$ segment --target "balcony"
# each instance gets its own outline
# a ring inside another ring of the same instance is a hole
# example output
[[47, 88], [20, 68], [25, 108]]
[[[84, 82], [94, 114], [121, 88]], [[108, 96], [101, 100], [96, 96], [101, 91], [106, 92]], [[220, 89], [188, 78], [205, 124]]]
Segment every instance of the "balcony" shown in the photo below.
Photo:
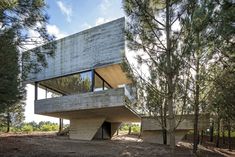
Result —
[[107, 121], [130, 121], [135, 122], [141, 121], [135, 112], [135, 111], [131, 110], [128, 106], [126, 99], [130, 100], [127, 102], [133, 102], [135, 97], [133, 96], [133, 92], [130, 87], [123, 87], [125, 88], [108, 89], [108, 90], [92, 92], [87, 93], [70, 95], [52, 98], [39, 100], [35, 100], [35, 113], [45, 115], [56, 117], [61, 117], [67, 119], [83, 118], [90, 117], [88, 118], [95, 117], [105, 117]]

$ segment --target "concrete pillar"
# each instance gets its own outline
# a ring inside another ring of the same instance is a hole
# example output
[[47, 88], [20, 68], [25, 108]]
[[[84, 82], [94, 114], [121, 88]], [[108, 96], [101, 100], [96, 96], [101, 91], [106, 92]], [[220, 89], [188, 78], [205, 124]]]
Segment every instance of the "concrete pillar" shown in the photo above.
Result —
[[70, 139], [88, 140], [92, 140], [98, 130], [102, 125], [105, 120], [105, 118], [88, 118], [84, 119], [71, 119], [70, 122], [70, 133], [69, 135]]
[[114, 122], [112, 123], [111, 124], [111, 138], [119, 128], [121, 124], [121, 122]]

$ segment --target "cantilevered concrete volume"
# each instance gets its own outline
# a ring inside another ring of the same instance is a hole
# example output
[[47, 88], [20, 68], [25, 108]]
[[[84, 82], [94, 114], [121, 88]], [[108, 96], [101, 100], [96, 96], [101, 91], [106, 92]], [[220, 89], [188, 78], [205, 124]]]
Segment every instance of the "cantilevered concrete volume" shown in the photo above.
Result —
[[124, 32], [125, 22], [124, 17], [111, 22], [94, 27], [56, 41], [55, 42], [56, 45], [55, 56], [47, 58], [48, 66], [42, 69], [39, 73], [33, 74], [29, 74], [28, 83], [35, 84], [36, 89], [34, 94], [38, 94], [37, 88], [39, 87], [48, 91], [48, 97], [41, 99], [36, 95], [35, 106], [35, 113], [55, 117], [69, 119], [71, 127], [70, 132], [70, 138], [75, 139], [90, 140], [94, 138], [110, 138], [122, 122], [140, 122], [140, 117], [132, 110], [128, 107], [135, 97], [135, 89], [126, 86], [131, 85], [131, 80], [127, 78], [126, 73], [121, 69], [121, 64], [123, 60], [123, 55], [125, 48]]
[[[142, 136], [144, 140], [152, 142], [162, 143], [161, 128], [157, 120], [149, 117], [139, 115], [131, 105], [136, 102], [136, 89], [131, 86], [131, 81], [121, 67], [125, 54], [125, 36], [124, 32], [125, 26], [125, 19], [121, 18], [116, 20], [97, 26], [55, 41], [56, 48], [54, 57], [47, 57], [48, 66], [44, 68], [38, 73], [32, 73], [28, 75], [27, 83], [35, 84], [35, 113], [54, 117], [70, 119], [70, 131], [69, 135], [71, 139], [91, 140], [95, 138], [110, 139], [118, 128], [122, 122], [142, 122]], [[177, 134], [177, 139], [181, 139], [185, 133], [193, 127], [192, 118], [185, 118], [180, 125]], [[45, 89], [45, 96], [39, 98], [38, 91], [38, 87]]]

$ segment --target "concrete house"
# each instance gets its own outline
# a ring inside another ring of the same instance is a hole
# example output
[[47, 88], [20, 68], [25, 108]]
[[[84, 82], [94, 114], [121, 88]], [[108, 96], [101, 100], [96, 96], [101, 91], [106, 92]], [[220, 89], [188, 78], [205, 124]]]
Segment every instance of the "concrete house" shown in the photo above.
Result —
[[[70, 120], [70, 131], [69, 135], [71, 139], [89, 140], [96, 139], [110, 139], [118, 128], [122, 122], [141, 122], [142, 128], [141, 137], [146, 141], [158, 143], [162, 143], [162, 129], [157, 120], [142, 114], [138, 114], [132, 106], [136, 101], [136, 91], [131, 85], [131, 81], [121, 67], [125, 55], [126, 47], [124, 31], [125, 27], [125, 19], [121, 18], [116, 20], [97, 26], [55, 41], [56, 48], [54, 57], [47, 57], [48, 66], [42, 69], [39, 73], [33, 74], [29, 74], [27, 82], [35, 85], [35, 113], [37, 114], [61, 118]], [[186, 133], [193, 128], [193, 117], [186, 116], [176, 130], [176, 138], [178, 142]], [[52, 94], [50, 97], [46, 96], [41, 99], [38, 94], [38, 86]], [[205, 128], [206, 124], [200, 128]]]
[[[134, 99], [135, 92], [127, 85], [132, 83], [127, 77], [125, 73], [121, 68], [121, 64], [123, 61], [123, 54], [125, 50], [124, 30], [125, 24], [125, 18], [121, 18], [114, 21], [77, 33], [56, 41], [56, 48], [54, 57], [47, 58], [48, 66], [36, 74], [30, 74], [28, 82], [35, 85], [35, 113], [38, 114], [67, 119], [70, 119], [70, 138], [72, 139], [91, 140], [95, 138], [111, 138], [114, 133], [122, 122], [140, 122], [140, 118], [129, 106]], [[53, 97], [41, 99], [38, 98], [38, 87], [46, 90], [52, 93]]]

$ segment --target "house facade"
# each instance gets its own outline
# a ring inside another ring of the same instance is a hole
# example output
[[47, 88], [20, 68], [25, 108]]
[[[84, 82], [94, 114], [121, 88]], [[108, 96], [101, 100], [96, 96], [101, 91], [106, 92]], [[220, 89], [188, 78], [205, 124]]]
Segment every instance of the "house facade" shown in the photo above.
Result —
[[[132, 106], [136, 101], [136, 93], [135, 88], [131, 87], [132, 82], [122, 68], [122, 64], [125, 58], [126, 47], [124, 29], [125, 31], [125, 19], [121, 18], [116, 20], [94, 27], [55, 41], [55, 57], [47, 57], [48, 66], [43, 68], [39, 73], [33, 73], [29, 74], [27, 82], [35, 85], [35, 113], [37, 114], [55, 117], [70, 120], [70, 131], [69, 135], [71, 139], [89, 140], [96, 139], [110, 139], [119, 127], [122, 122], [141, 122], [141, 136], [144, 141], [156, 143], [162, 143], [162, 127], [157, 117], [151, 117], [142, 113], [138, 114]], [[176, 115], [176, 120], [181, 121], [176, 130], [176, 142], [182, 139], [188, 131], [193, 129], [193, 116], [184, 116]], [[202, 124], [201, 129], [207, 128], [208, 124], [204, 119], [209, 117], [203, 117], [198, 121]], [[43, 89], [47, 92], [44, 97], [40, 97], [39, 88]]]
[[[126, 75], [121, 66], [124, 58], [125, 50], [125, 41], [124, 37], [125, 19], [121, 18], [101, 25], [55, 41], [56, 48], [54, 57], [48, 57], [47, 60], [48, 66], [44, 68], [38, 73], [29, 75], [28, 83], [35, 84], [35, 113], [37, 114], [61, 118], [70, 120], [70, 138], [72, 139], [91, 140], [95, 138], [99, 138], [106, 139], [111, 138], [114, 133], [122, 122], [140, 122], [140, 117], [129, 107], [131, 102], [133, 102], [135, 98], [135, 91], [130, 87], [131, 81]], [[51, 93], [49, 97], [39, 98], [38, 89], [39, 87]]]

